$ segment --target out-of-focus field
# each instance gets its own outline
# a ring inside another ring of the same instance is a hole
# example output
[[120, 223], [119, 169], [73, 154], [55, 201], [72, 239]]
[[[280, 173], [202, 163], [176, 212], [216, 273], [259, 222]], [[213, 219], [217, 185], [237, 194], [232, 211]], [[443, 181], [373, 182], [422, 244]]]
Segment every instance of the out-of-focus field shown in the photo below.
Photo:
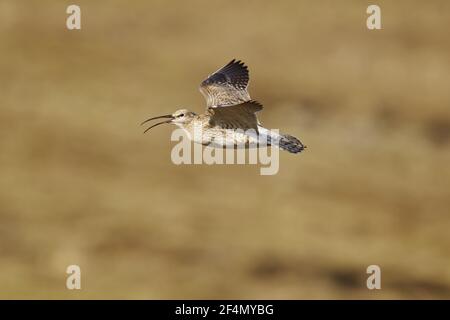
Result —
[[[377, 1], [382, 10], [382, 31], [368, 31], [365, 25], [367, 1], [183, 1], [75, 1], [82, 10], [82, 31], [68, 31], [65, 26], [66, 7], [74, 1], [1, 1], [0, 8], [0, 298], [289, 298], [450, 298], [450, 41], [450, 3], [446, 1]], [[203, 78], [233, 58], [243, 59], [250, 67], [250, 94], [266, 107], [260, 118], [265, 125], [298, 136], [309, 146], [302, 155], [280, 154], [280, 172], [274, 176], [259, 176], [259, 166], [244, 165], [212, 166], [176, 166], [170, 161], [172, 127], [158, 127], [145, 136], [139, 124], [144, 119], [186, 107], [201, 113], [205, 103], [197, 88]], [[78, 264], [82, 271], [82, 291], [65, 289], [67, 265]], [[382, 268], [382, 291], [366, 289], [366, 267], [374, 263]]]

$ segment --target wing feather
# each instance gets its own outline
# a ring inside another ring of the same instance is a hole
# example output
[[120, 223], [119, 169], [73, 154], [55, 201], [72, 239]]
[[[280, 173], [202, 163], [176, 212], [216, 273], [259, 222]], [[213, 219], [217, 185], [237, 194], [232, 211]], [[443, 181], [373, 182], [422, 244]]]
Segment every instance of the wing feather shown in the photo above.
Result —
[[258, 120], [255, 113], [263, 109], [263, 106], [259, 103], [255, 101], [250, 100], [250, 101], [235, 105], [221, 108], [222, 107], [217, 108], [211, 107], [207, 109], [207, 112], [210, 116], [210, 125], [214, 127], [219, 127], [225, 129], [243, 129], [244, 131], [250, 129], [254, 129], [258, 133]]
[[241, 61], [233, 59], [226, 65], [211, 75], [200, 84], [200, 91], [206, 99], [207, 107], [216, 107], [236, 105], [250, 100], [250, 96], [247, 90], [249, 79], [249, 74], [247, 66]]

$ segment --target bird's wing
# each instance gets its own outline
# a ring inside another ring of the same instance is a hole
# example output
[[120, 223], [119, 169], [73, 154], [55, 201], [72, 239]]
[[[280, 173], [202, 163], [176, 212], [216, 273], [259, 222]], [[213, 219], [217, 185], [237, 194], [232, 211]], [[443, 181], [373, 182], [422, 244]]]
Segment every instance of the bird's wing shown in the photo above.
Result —
[[232, 106], [215, 108], [211, 107], [207, 109], [207, 114], [211, 115], [210, 116], [210, 125], [214, 127], [219, 127], [225, 129], [243, 129], [244, 131], [249, 129], [253, 129], [258, 133], [258, 120], [255, 113], [263, 109], [263, 107], [260, 103], [251, 100], [246, 102]]
[[226, 65], [211, 75], [202, 82], [199, 89], [205, 98], [207, 103], [207, 107], [227, 106], [239, 104], [250, 100], [250, 96], [247, 90], [249, 79], [249, 74], [247, 66], [245, 66], [243, 62], [234, 59]]

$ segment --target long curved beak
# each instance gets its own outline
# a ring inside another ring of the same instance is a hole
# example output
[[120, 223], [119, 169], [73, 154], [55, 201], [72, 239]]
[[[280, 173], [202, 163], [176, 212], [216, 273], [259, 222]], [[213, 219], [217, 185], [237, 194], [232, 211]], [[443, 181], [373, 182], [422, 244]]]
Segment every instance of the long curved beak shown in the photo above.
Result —
[[169, 118], [169, 120], [163, 121], [153, 125], [146, 129], [144, 132], [145, 133], [150, 130], [150, 129], [159, 125], [172, 122], [172, 120], [175, 118], [171, 115], [164, 115], [162, 116], [154, 117], [146, 120], [140, 124], [142, 125], [152, 120], [160, 119], [165, 118]]

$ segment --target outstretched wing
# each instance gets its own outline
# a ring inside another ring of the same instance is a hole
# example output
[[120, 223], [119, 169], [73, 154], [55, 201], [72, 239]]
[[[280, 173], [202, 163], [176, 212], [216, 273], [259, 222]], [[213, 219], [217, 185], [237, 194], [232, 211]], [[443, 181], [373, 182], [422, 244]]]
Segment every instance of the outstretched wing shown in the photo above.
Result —
[[245, 102], [250, 100], [250, 96], [247, 90], [249, 79], [249, 74], [247, 66], [245, 66], [243, 62], [234, 59], [226, 65], [211, 75], [200, 84], [200, 91], [206, 99], [207, 107], [226, 106], [234, 105]]
[[253, 129], [258, 133], [258, 120], [255, 113], [263, 109], [263, 106], [259, 103], [255, 101], [249, 101], [235, 105], [226, 107], [208, 108], [207, 112], [210, 116], [210, 125], [214, 127], [219, 127], [225, 129], [243, 129], [244, 131], [249, 129]]

